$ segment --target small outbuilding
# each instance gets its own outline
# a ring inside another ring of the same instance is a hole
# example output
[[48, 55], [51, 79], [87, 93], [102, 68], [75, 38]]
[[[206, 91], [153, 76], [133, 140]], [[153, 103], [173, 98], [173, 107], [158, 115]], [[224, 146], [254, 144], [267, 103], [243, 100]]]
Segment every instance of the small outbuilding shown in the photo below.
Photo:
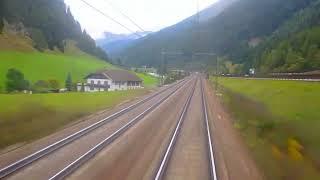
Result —
[[77, 90], [80, 91], [90, 92], [109, 91], [126, 90], [143, 88], [142, 83], [143, 81], [135, 74], [131, 72], [124, 70], [105, 70], [103, 71], [99, 71], [95, 73], [92, 73], [85, 77], [86, 83], [78, 83], [77, 86]]

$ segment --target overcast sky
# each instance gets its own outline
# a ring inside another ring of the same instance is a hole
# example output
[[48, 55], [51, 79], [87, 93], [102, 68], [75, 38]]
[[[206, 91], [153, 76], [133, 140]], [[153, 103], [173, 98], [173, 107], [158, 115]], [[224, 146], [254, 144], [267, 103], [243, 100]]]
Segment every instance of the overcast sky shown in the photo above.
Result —
[[[134, 31], [140, 30], [119, 13], [117, 9], [118, 9], [127, 15], [131, 18], [146, 31], [157, 31], [163, 28], [174, 24], [196, 13], [197, 9], [197, 0], [85, 0], [92, 5], [128, 27]], [[65, 0], [65, 2], [71, 9], [74, 16], [80, 23], [83, 28], [95, 39], [102, 37], [105, 31], [116, 33], [130, 33], [129, 31], [96, 12], [79, 0]], [[199, 0], [199, 5], [200, 9], [204, 9], [218, 0]]]

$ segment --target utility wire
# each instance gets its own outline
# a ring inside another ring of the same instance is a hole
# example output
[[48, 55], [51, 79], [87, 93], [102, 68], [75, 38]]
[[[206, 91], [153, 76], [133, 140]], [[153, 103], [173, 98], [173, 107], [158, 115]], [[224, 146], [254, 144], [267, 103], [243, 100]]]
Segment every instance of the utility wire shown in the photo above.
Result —
[[126, 18], [133, 24], [137, 27], [143, 32], [147, 32], [145, 30], [132, 19], [118, 8], [109, 1], [106, 1], [110, 6], [116, 10], [123, 16]]
[[127, 30], [132, 33], [140, 37], [142, 37], [141, 35], [135, 32], [126, 26], [121, 23], [115, 19], [111, 17], [105, 13], [93, 6], [84, 0], [79, 0], [82, 2], [92, 9], [96, 11], [105, 17], [119, 25]]

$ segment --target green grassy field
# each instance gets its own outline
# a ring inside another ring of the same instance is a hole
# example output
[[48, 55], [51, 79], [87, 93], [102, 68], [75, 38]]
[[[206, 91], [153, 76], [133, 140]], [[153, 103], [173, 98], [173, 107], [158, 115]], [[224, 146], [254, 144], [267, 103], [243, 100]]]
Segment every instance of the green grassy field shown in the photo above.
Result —
[[[77, 56], [73, 56], [60, 54], [56, 54], [33, 52], [18, 52], [2, 51], [0, 54], [0, 92], [5, 90], [6, 72], [11, 68], [15, 68], [19, 70], [24, 73], [26, 79], [33, 83], [39, 80], [45, 80], [54, 79], [59, 81], [62, 88], [68, 73], [70, 72], [72, 76], [73, 81], [76, 82], [82, 81], [85, 76], [90, 73], [100, 69], [111, 68], [117, 68], [110, 64], [87, 55]], [[138, 76], [143, 79], [144, 85], [148, 88], [157, 86], [158, 82], [157, 78], [141, 73], [137, 73]]]
[[237, 79], [225, 78], [219, 80], [222, 85], [227, 88], [235, 92], [240, 93], [253, 99], [260, 102], [263, 102], [275, 115], [280, 116], [288, 120], [302, 120], [313, 121], [320, 120], [320, 114], [319, 110], [320, 104], [320, 83], [305, 82], [287, 81], [259, 80], [245, 80]]
[[[219, 83], [223, 96], [224, 101], [235, 120], [234, 125], [239, 129], [253, 153], [258, 163], [265, 172], [267, 179], [292, 179], [293, 176], [297, 179], [320, 179], [320, 174], [319, 170], [320, 166], [320, 133], [318, 133], [320, 128], [320, 113], [319, 109], [320, 105], [320, 83], [310, 82], [286, 81], [262, 80], [254, 80], [223, 78], [219, 78]], [[211, 81], [213, 85], [215, 81], [213, 77]]]
[[153, 76], [142, 73], [137, 73], [138, 76], [142, 79], [143, 79], [144, 83], [144, 86], [149, 87], [156, 87], [158, 84], [159, 83], [158, 78], [154, 77]]
[[[34, 94], [30, 95], [22, 94], [0, 94], [0, 148], [8, 146], [19, 142], [23, 142], [33, 140], [49, 134], [84, 115], [94, 112], [98, 110], [108, 108], [123, 101], [142, 94], [148, 90], [144, 90], [98, 93], [77, 93], [55, 94]], [[68, 73], [70, 72], [72, 76], [73, 82], [77, 82], [82, 81], [85, 76], [90, 73], [100, 69], [111, 68], [118, 68], [84, 53], [72, 56], [56, 53], [25, 52], [3, 51], [0, 54], [0, 93], [5, 91], [6, 74], [8, 69], [13, 68], [17, 69], [24, 73], [26, 79], [33, 83], [39, 80], [49, 80], [53, 79], [59, 81], [61, 87], [64, 87], [64, 83]], [[157, 86], [157, 79], [145, 74], [138, 74], [143, 80], [146, 88]]]
[[19, 142], [24, 142], [39, 138], [49, 134], [84, 115], [103, 109], [109, 108], [125, 100], [131, 99], [147, 92], [147, 90], [143, 90], [124, 91], [97, 93], [74, 93], [52, 94], [35, 94], [31, 95], [25, 94], [16, 94], [12, 95], [6, 94], [0, 94], [0, 149]]
[[99, 69], [108, 68], [112, 68], [111, 65], [103, 61], [94, 58], [89, 56], [72, 56], [53, 54], [34, 52], [29, 53], [17, 52], [0, 52], [0, 86], [4, 87], [6, 77], [7, 70], [10, 68], [15, 68], [19, 70], [24, 73], [26, 79], [32, 82], [37, 82], [35, 81], [42, 80], [55, 79], [59, 81], [62, 87], [63, 86], [68, 72], [70, 72], [72, 76], [74, 82], [81, 81], [88, 73], [93, 72]]

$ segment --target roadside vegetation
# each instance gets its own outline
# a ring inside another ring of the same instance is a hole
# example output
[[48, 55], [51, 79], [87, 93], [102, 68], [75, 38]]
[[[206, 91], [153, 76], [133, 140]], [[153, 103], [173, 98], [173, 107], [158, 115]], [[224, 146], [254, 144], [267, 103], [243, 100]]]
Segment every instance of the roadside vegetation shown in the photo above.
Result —
[[[319, 110], [320, 104], [320, 83], [312, 82], [283, 81], [265, 80], [254, 80], [223, 78], [219, 78], [219, 89], [222, 93], [224, 102], [234, 119], [234, 126], [239, 129], [256, 160], [261, 169], [265, 172], [266, 179], [320, 179], [320, 135], [319, 131], [320, 127], [320, 114]], [[215, 85], [215, 78], [211, 78], [212, 85]]]
[[122, 102], [144, 94], [148, 90], [141, 89], [139, 90], [125, 91], [94, 93], [69, 93], [31, 94], [0, 94], [0, 149], [21, 142], [28, 142], [32, 140], [37, 139], [50, 134], [60, 129], [66, 125], [88, 114], [114, 106]]

